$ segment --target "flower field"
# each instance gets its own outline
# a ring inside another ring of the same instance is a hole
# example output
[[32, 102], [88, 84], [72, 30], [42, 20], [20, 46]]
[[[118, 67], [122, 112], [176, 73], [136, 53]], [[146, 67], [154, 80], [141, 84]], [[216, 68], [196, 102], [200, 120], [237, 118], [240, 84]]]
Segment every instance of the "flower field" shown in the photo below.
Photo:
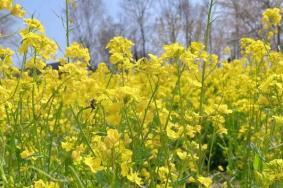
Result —
[[[281, 23], [280, 8], [267, 9], [260, 20], [263, 26], [261, 32], [262, 40], [247, 38], [241, 40], [241, 58], [230, 61], [222, 61], [215, 55], [209, 53], [205, 44], [193, 41], [187, 48], [177, 43], [165, 45], [162, 55], [148, 54], [148, 57], [135, 60], [132, 53], [133, 43], [125, 38], [119, 36], [112, 39], [105, 48], [109, 51], [109, 66], [101, 62], [94, 72], [87, 69], [90, 58], [88, 49], [77, 43], [72, 43], [66, 49], [58, 70], [48, 67], [46, 62], [53, 60], [57, 51], [57, 44], [46, 36], [44, 26], [35, 18], [24, 18], [25, 27], [20, 31], [21, 44], [17, 50], [22, 56], [22, 67], [18, 68], [12, 64], [14, 51], [4, 46], [0, 46], [0, 182], [3, 187], [33, 187], [37, 188], [86, 187], [283, 187], [283, 53], [273, 49], [269, 43], [270, 37], [277, 33], [273, 29]], [[10, 11], [13, 16], [23, 17], [24, 12], [19, 5], [9, 4], [9, 1], [1, 0], [0, 8]]]

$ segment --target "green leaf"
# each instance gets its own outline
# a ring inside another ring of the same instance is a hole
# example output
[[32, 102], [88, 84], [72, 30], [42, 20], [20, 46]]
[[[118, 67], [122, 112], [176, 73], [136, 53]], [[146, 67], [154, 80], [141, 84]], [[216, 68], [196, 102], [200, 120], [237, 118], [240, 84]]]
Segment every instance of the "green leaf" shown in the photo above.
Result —
[[260, 168], [261, 162], [260, 156], [257, 154], [256, 154], [253, 161], [253, 167], [257, 172]]

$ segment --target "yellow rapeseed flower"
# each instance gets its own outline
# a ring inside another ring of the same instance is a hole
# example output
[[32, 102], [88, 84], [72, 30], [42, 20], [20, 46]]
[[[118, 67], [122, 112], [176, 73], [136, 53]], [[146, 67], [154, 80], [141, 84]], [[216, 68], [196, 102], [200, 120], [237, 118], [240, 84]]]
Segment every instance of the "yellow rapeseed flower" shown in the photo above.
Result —
[[278, 26], [281, 22], [282, 18], [281, 14], [281, 10], [278, 8], [270, 8], [265, 10], [262, 16], [262, 21], [261, 19], [263, 26], [264, 24], [264, 28], [267, 28], [273, 26]]
[[120, 138], [119, 133], [116, 129], [109, 129], [107, 132], [107, 137], [105, 138], [105, 142], [109, 148], [111, 148], [117, 146], [119, 143], [119, 139], [120, 141], [119, 136]]
[[123, 63], [124, 61], [128, 61], [132, 59], [132, 56], [131, 49], [134, 44], [131, 41], [124, 38], [120, 36], [112, 38], [108, 44], [107, 43], [106, 49], [108, 49], [110, 54], [110, 62], [114, 64]]
[[101, 161], [102, 163], [101, 159], [97, 158], [90, 157], [86, 157], [84, 160], [84, 163], [90, 168], [93, 173], [97, 173], [97, 172], [102, 170], [104, 169], [102, 165], [101, 167]]
[[87, 64], [89, 64], [90, 58], [89, 51], [86, 47], [85, 49], [81, 44], [74, 42], [76, 43], [72, 43], [69, 47], [68, 46], [65, 53], [65, 57], [67, 58], [71, 58], [72, 60], [76, 62], [77, 61]]
[[12, 9], [13, 4], [13, 0], [1, 0], [0, 6], [0, 10], [3, 9], [5, 9], [9, 11]]
[[28, 19], [24, 19], [24, 23], [25, 23], [27, 27], [21, 32], [21, 35], [24, 35], [30, 32], [37, 32], [44, 33], [45, 31], [44, 27], [39, 20], [38, 20], [34, 18], [26, 18]]
[[137, 172], [131, 172], [128, 176], [127, 174], [127, 179], [132, 182], [140, 186], [142, 185], [142, 180], [139, 176]]
[[28, 150], [30, 149], [26, 149], [20, 153], [20, 155], [22, 159], [26, 159], [30, 157], [34, 154], [34, 151]]
[[17, 17], [21, 17], [20, 18], [24, 16], [25, 15], [25, 11], [22, 7], [21, 5], [17, 4], [16, 5], [15, 4], [11, 10], [11, 14]]
[[212, 183], [213, 183], [210, 177], [207, 177], [199, 176], [197, 179], [200, 184], [207, 188], [211, 187]]

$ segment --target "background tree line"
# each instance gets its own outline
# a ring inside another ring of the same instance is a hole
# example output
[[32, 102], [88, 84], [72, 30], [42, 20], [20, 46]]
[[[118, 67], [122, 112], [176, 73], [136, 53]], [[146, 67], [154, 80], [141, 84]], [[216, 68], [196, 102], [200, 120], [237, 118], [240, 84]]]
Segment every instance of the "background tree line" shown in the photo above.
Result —
[[[115, 36], [120, 35], [130, 39], [135, 42], [134, 53], [136, 59], [146, 56], [149, 53], [161, 53], [162, 45], [177, 42], [187, 46], [193, 41], [203, 41], [206, 23], [206, 19], [208, 8], [208, 0], [119, 0], [119, 14], [114, 18], [106, 9], [105, 0], [73, 0], [73, 6], [70, 6], [70, 14], [72, 22], [70, 35], [72, 40], [80, 42], [89, 49], [92, 58], [90, 62], [94, 65], [100, 62], [108, 62], [108, 53], [105, 47], [109, 40]], [[283, 0], [216, 0], [216, 4], [213, 12], [214, 20], [212, 24], [211, 39], [208, 49], [222, 58], [238, 58], [240, 54], [239, 40], [243, 37], [261, 38], [260, 33], [261, 24], [260, 20], [262, 12], [267, 8], [276, 7], [283, 7]], [[18, 40], [14, 37], [10, 37], [14, 26], [16, 22], [12, 17], [3, 17], [0, 23], [0, 33], [1, 39], [0, 44], [17, 45]], [[272, 44], [274, 49], [279, 49], [280, 45], [282, 46], [282, 26], [278, 28], [278, 33], [273, 39]], [[223, 50], [228, 46], [231, 50], [230, 54], [224, 56]]]
[[[205, 29], [208, 0], [120, 0], [119, 6], [120, 10], [118, 17], [114, 18], [105, 11], [105, 6], [102, 0], [80, 0], [76, 2], [76, 7], [72, 7], [72, 15], [74, 23], [72, 34], [72, 40], [81, 42], [90, 49], [92, 60], [92, 64], [103, 61], [107, 63], [108, 55], [105, 46], [110, 39], [118, 34], [124, 36], [135, 42], [134, 54], [136, 58], [143, 57], [150, 53], [160, 53], [161, 47], [165, 44], [177, 42], [187, 46], [193, 41], [203, 41]], [[209, 47], [211, 51], [223, 57], [223, 51], [225, 47], [230, 47], [231, 51], [231, 58], [236, 58], [240, 56], [239, 39], [243, 37], [250, 37], [259, 38], [259, 31], [261, 27], [260, 19], [262, 13], [266, 8], [283, 6], [283, 0], [217, 0], [214, 12], [214, 21], [212, 25], [211, 40]], [[274, 37], [273, 44], [276, 49], [280, 44], [280, 26], [278, 29], [278, 36]]]

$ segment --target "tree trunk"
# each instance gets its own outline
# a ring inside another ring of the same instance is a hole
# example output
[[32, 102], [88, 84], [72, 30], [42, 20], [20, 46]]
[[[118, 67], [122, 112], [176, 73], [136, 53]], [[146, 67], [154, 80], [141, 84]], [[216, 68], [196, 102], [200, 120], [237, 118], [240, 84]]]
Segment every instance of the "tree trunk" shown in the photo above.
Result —
[[281, 27], [279, 24], [277, 31], [277, 49], [279, 52], [283, 50], [280, 48], [282, 48], [281, 43]]

